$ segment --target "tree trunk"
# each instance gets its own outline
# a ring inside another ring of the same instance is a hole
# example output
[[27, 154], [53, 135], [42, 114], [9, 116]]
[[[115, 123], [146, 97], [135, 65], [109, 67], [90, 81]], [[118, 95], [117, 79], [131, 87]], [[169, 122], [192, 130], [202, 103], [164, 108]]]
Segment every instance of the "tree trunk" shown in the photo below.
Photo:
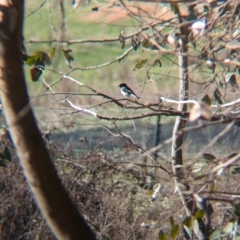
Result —
[[22, 63], [22, 32], [24, 5], [24, 0], [13, 0], [13, 5], [10, 5], [8, 0], [0, 0], [0, 11], [1, 15], [0, 20], [0, 83], [1, 97], [7, 124], [9, 129], [26, 177], [30, 187], [41, 210], [49, 225], [58, 239], [85, 239], [90, 240], [95, 238], [93, 233], [75, 207], [60, 180], [55, 169], [36, 123], [34, 115], [29, 102]]

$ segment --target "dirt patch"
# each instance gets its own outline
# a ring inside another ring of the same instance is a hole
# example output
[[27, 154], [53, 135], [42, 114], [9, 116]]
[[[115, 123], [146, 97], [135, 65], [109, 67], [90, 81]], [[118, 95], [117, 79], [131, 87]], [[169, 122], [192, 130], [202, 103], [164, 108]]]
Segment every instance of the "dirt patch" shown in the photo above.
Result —
[[[169, 7], [165, 7], [158, 3], [141, 3], [131, 2], [126, 4], [126, 9], [119, 5], [120, 4], [113, 3], [106, 6], [97, 5], [84, 10], [85, 9], [78, 9], [81, 13], [81, 20], [86, 21], [94, 21], [100, 22], [98, 21], [110, 22], [114, 22], [118, 21], [125, 20], [132, 18], [131, 15], [139, 16], [147, 22], [151, 22], [155, 19], [159, 20], [166, 21], [174, 17], [172, 12]], [[182, 8], [181, 13], [186, 16], [186, 10]]]

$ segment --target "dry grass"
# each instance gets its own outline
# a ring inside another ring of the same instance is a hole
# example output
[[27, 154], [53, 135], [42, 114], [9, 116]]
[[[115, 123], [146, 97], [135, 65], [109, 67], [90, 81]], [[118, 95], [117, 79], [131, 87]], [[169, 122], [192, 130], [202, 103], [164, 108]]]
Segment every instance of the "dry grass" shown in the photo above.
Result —
[[[47, 141], [49, 149], [58, 169], [60, 177], [74, 202], [79, 210], [85, 217], [87, 221], [101, 240], [115, 239], [119, 240], [126, 239], [152, 240], [157, 238], [160, 229], [169, 234], [171, 228], [169, 222], [170, 216], [173, 216], [175, 221], [180, 224], [180, 230], [186, 214], [178, 195], [174, 193], [174, 180], [160, 169], [156, 168], [156, 174], [153, 176], [153, 169], [145, 166], [151, 162], [145, 159], [138, 163], [143, 165], [126, 170], [127, 160], [134, 150], [123, 144], [121, 151], [115, 151], [115, 155], [108, 151], [97, 149], [90, 151], [82, 156], [77, 156], [73, 153], [71, 148], [62, 148], [67, 142], [57, 141]], [[9, 164], [8, 168], [1, 169], [0, 181], [1, 185], [1, 193], [0, 197], [2, 218], [2, 224], [1, 239], [13, 240], [22, 239], [55, 239], [38, 209], [27, 185], [17, 158], [14, 158], [13, 162]], [[214, 211], [212, 218], [213, 226], [223, 225], [230, 219], [234, 218], [233, 209], [228, 203], [211, 201]], [[218, 180], [216, 186], [219, 191], [235, 191], [237, 182], [239, 178], [237, 174], [236, 176], [224, 176]], [[161, 181], [163, 189], [155, 201], [151, 201], [151, 196], [153, 193], [153, 186]], [[189, 177], [189, 182], [191, 186], [200, 182], [195, 182]], [[183, 233], [180, 234], [178, 239], [183, 239]]]

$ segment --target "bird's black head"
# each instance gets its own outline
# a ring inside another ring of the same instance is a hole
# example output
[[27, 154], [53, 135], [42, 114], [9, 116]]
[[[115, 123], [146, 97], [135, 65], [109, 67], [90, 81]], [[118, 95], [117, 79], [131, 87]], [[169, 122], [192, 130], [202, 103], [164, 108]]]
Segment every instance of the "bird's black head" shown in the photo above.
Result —
[[128, 86], [124, 83], [121, 83], [119, 86], [120, 88], [123, 87]]

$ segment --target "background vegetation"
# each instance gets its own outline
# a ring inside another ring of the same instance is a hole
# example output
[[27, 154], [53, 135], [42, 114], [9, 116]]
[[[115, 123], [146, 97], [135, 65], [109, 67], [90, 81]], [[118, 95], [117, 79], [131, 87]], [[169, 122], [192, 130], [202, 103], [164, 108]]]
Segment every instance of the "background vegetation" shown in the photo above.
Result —
[[[131, 14], [126, 15], [122, 2], [83, 2], [74, 10], [70, 2], [64, 2], [64, 17], [58, 1], [27, 1], [24, 22], [24, 43], [29, 57], [39, 51], [48, 53], [55, 47], [56, 52], [51, 64], [45, 67], [44, 74], [35, 82], [31, 80], [31, 65], [24, 65], [32, 105], [47, 146], [65, 187], [79, 210], [100, 239], [239, 239], [238, 227], [239, 209], [239, 162], [239, 130], [238, 113], [239, 103], [232, 105], [230, 110], [219, 105], [239, 99], [239, 89], [226, 79], [226, 74], [233, 69], [238, 84], [238, 66], [239, 46], [227, 48], [226, 44], [239, 39], [239, 34], [235, 32], [239, 29], [238, 6], [229, 1], [214, 5], [208, 4], [208, 28], [202, 36], [198, 36], [189, 41], [187, 54], [188, 64], [189, 99], [201, 102], [204, 96], [211, 99], [207, 103], [212, 110], [211, 118], [205, 119], [203, 108], [195, 121], [186, 123], [183, 141], [180, 148], [183, 152], [183, 163], [174, 165], [172, 159], [173, 130], [176, 116], [181, 116], [186, 119], [193, 108], [189, 105], [187, 111], [177, 112], [178, 105], [164, 102], [159, 108], [159, 98], [163, 96], [172, 99], [179, 99], [179, 50], [164, 42], [164, 35], [180, 32], [181, 24], [176, 22], [177, 16], [185, 16], [187, 11], [186, 5], [178, 5], [166, 8], [158, 3], [146, 3], [126, 2], [127, 9], [132, 9]], [[1, 202], [1, 239], [55, 239], [35, 203], [26, 183], [15, 153], [4, 133], [2, 135], [2, 150], [10, 149], [12, 156], [11, 162], [4, 151], [2, 164], [0, 180]], [[142, 42], [137, 51], [132, 51], [120, 61], [116, 59], [131, 48], [131, 37], [126, 38], [126, 45], [123, 50], [118, 38], [122, 30], [128, 35], [139, 32]], [[126, 82], [140, 97], [139, 104], [134, 101], [122, 99], [118, 86], [122, 82]], [[67, 104], [60, 102], [67, 98], [76, 105], [93, 111], [103, 118], [98, 118], [77, 112]], [[204, 3], [194, 6], [199, 12], [193, 19], [188, 19], [189, 24], [205, 16]], [[62, 49], [71, 49], [74, 60], [69, 64], [64, 56]], [[155, 140], [159, 117], [161, 124], [160, 142]], [[238, 157], [233, 163], [219, 168], [222, 172], [211, 171], [234, 158]], [[192, 202], [192, 212], [186, 213], [186, 203]], [[147, 42], [148, 36], [156, 42], [165, 52], [158, 48], [151, 42]], [[213, 60], [216, 67], [207, 68], [207, 60]], [[223, 63], [226, 58], [237, 63], [230, 65]], [[202, 50], [208, 50], [207, 56], [202, 58]], [[153, 22], [158, 20], [157, 29], [152, 26]], [[161, 67], [153, 64], [155, 60], [159, 60]], [[104, 67], [100, 65], [110, 61], [114, 62]], [[216, 88], [221, 92], [221, 97], [216, 96]], [[123, 105], [116, 104], [111, 99], [115, 99]], [[174, 171], [181, 168], [180, 176]], [[76, 84], [71, 78], [85, 85]], [[141, 31], [142, 27], [148, 27], [147, 31]], [[119, 121], [110, 119], [119, 116]], [[153, 149], [157, 144], [160, 151]], [[141, 113], [143, 117], [135, 119]], [[176, 12], [179, 6], [181, 13]], [[156, 112], [153, 116], [148, 112]], [[63, 31], [64, 38], [60, 39]]]

